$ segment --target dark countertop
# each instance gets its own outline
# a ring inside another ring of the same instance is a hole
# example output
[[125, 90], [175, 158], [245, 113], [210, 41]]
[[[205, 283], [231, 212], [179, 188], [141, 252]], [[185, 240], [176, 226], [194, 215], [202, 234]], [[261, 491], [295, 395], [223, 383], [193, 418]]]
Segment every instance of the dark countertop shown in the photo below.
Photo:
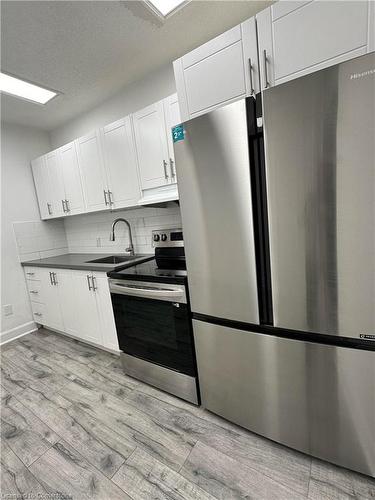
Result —
[[[90, 254], [70, 253], [57, 256], [45, 258], [24, 262], [21, 263], [22, 266], [45, 267], [80, 270], [86, 270], [109, 273], [107, 272], [117, 271], [154, 258], [154, 254], [139, 254], [135, 256], [133, 260], [116, 264], [91, 263], [87, 262], [90, 261], [111, 256], [108, 254]], [[120, 257], [129, 256], [125, 254], [112, 254]]]
[[164, 269], [158, 268], [155, 259], [153, 259], [146, 262], [124, 269], [117, 269], [108, 273], [108, 277], [116, 279], [127, 279], [137, 281], [158, 282], [162, 283], [187, 284], [187, 271], [183, 269], [178, 270], [176, 269]]

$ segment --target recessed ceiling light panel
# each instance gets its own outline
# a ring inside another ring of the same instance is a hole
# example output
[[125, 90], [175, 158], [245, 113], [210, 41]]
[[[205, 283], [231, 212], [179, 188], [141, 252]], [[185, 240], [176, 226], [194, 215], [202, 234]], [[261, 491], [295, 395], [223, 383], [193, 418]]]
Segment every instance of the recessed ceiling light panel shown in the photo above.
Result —
[[159, 16], [163, 18], [167, 18], [189, 2], [191, 0], [145, 0], [145, 3], [149, 5], [154, 12]]
[[41, 104], [45, 104], [58, 94], [57, 92], [49, 90], [34, 84], [25, 81], [10, 75], [0, 72], [0, 91], [5, 93]]

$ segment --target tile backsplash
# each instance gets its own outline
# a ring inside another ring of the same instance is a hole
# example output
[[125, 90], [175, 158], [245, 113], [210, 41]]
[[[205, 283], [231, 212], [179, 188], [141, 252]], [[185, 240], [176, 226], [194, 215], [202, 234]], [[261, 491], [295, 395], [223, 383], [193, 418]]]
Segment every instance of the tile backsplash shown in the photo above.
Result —
[[128, 220], [132, 228], [133, 240], [136, 253], [154, 253], [151, 243], [151, 232], [155, 229], [178, 228], [182, 226], [179, 205], [169, 203], [165, 208], [145, 207], [135, 209], [79, 215], [56, 220], [42, 221], [14, 222], [13, 226], [20, 262], [49, 257], [67, 253], [124, 253], [129, 244], [129, 239], [127, 226], [120, 222], [116, 227], [116, 239], [113, 243], [109, 238], [112, 221], [121, 216]]
[[20, 262], [36, 259], [50, 257], [68, 252], [68, 245], [63, 220], [52, 220], [50, 221], [38, 221], [14, 222], [13, 227]]
[[112, 243], [109, 238], [112, 223], [117, 217], [122, 217], [128, 220], [132, 228], [133, 240], [136, 253], [154, 253], [151, 243], [151, 232], [155, 229], [182, 227], [179, 205], [170, 203], [165, 208], [145, 207], [135, 209], [80, 215], [64, 219], [67, 242], [70, 253], [124, 253], [129, 244], [128, 230], [126, 224], [119, 222], [116, 226], [115, 234], [116, 240]]

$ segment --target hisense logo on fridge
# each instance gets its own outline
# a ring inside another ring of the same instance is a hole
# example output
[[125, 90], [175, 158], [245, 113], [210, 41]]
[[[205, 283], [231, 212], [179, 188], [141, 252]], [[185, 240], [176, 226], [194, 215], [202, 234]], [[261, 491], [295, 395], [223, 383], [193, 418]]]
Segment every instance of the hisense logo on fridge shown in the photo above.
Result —
[[364, 71], [360, 73], [353, 73], [350, 75], [350, 79], [357, 79], [372, 75], [374, 75], [375, 73], [375, 68], [371, 69]]

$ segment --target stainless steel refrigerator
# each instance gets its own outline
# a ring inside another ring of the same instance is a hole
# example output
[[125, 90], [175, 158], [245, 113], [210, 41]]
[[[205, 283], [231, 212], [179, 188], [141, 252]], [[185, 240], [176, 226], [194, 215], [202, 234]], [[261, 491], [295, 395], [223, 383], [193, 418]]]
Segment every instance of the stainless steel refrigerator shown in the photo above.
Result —
[[259, 434], [304, 452], [375, 477], [375, 54], [369, 54], [264, 91], [257, 99], [241, 100], [184, 123], [176, 137], [175, 152], [202, 404], [208, 409]]

